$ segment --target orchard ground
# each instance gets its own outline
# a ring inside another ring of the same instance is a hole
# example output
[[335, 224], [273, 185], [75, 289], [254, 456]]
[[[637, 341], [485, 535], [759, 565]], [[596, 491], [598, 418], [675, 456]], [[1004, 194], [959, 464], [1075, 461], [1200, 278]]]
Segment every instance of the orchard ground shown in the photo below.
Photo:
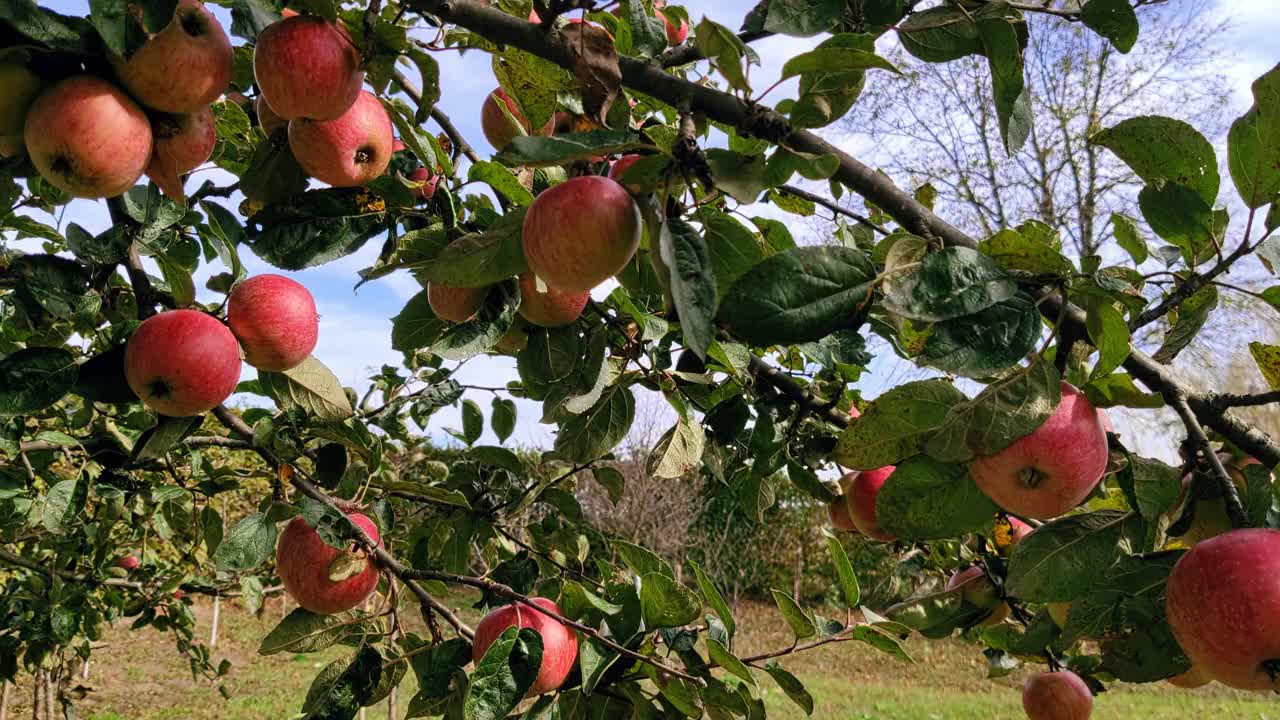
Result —
[[[234, 695], [224, 701], [212, 684], [192, 682], [184, 660], [173, 651], [171, 638], [149, 629], [131, 633], [123, 620], [103, 638], [108, 646], [94, 653], [88, 685], [95, 689], [77, 705], [87, 720], [184, 720], [195, 717], [240, 720], [293, 717], [315, 673], [347, 649], [338, 646], [319, 653], [260, 657], [255, 652], [260, 641], [282, 616], [281, 597], [268, 598], [263, 615], [257, 619], [230, 602], [223, 606], [222, 626], [214, 658], [228, 657], [234, 664], [228, 684]], [[1022, 716], [1019, 688], [1026, 673], [1019, 671], [1004, 679], [988, 680], [982, 655], [960, 640], [928, 641], [916, 635], [904, 644], [917, 663], [903, 663], [858, 643], [839, 643], [783, 659], [783, 665], [799, 676], [817, 701], [813, 717], [846, 720], [990, 720]], [[1186, 720], [1197, 717], [1265, 720], [1280, 716], [1280, 710], [1270, 696], [1233, 691], [1215, 684], [1196, 690], [1177, 690], [1162, 683], [1140, 686], [1117, 683], [1096, 700], [1092, 720]], [[792, 636], [771, 605], [745, 604], [735, 612], [740, 630], [736, 646], [747, 653], [785, 646]], [[771, 717], [799, 720], [805, 716], [762, 671], [757, 674]], [[29, 676], [22, 676], [26, 683], [11, 694], [10, 717], [22, 717], [30, 697]], [[211, 618], [211, 603], [203, 598], [196, 603], [197, 636], [207, 640]], [[459, 595], [448, 600], [471, 625], [478, 621], [481, 613], [470, 609], [471, 598]], [[399, 717], [403, 717], [416, 686], [412, 671], [399, 687]], [[387, 718], [385, 701], [367, 711], [368, 720]], [[425, 634], [424, 628], [411, 626], [411, 630]]]

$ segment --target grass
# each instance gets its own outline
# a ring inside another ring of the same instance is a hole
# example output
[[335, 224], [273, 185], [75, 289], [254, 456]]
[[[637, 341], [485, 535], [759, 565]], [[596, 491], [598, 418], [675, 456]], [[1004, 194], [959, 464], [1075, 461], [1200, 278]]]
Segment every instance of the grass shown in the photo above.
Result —
[[[310, 655], [257, 656], [258, 642], [282, 616], [281, 600], [274, 599], [260, 619], [227, 606], [215, 658], [228, 657], [234, 666], [226, 682], [232, 698], [224, 701], [213, 684], [193, 681], [184, 661], [174, 651], [169, 637], [151, 631], [130, 633], [124, 624], [107, 634], [108, 647], [95, 652], [88, 685], [92, 690], [77, 704], [81, 716], [93, 720], [186, 720], [197, 717], [224, 720], [257, 720], [295, 717], [312, 678], [323, 666], [345, 652], [341, 647]], [[858, 643], [844, 643], [782, 658], [783, 665], [800, 677], [817, 702], [813, 717], [846, 720], [1010, 720], [1022, 717], [1019, 692], [1022, 673], [994, 681], [985, 679], [985, 662], [976, 647], [957, 641], [929, 642], [915, 637], [906, 645], [916, 664], [901, 663]], [[1199, 717], [1239, 720], [1280, 720], [1280, 705], [1265, 695], [1239, 693], [1214, 685], [1190, 692], [1161, 684], [1138, 686], [1117, 684], [1096, 700], [1093, 720], [1187, 720]], [[771, 608], [747, 605], [738, 611], [740, 633], [736, 648], [744, 654], [785, 646], [790, 640], [786, 626]], [[771, 718], [788, 720], [806, 717], [762, 672], [757, 677]], [[19, 684], [9, 717], [29, 716], [29, 687]], [[410, 672], [399, 689], [401, 718], [417, 685]], [[202, 603], [195, 608], [201, 628], [198, 634], [207, 637], [211, 609]], [[367, 712], [368, 720], [387, 718], [385, 702]]]

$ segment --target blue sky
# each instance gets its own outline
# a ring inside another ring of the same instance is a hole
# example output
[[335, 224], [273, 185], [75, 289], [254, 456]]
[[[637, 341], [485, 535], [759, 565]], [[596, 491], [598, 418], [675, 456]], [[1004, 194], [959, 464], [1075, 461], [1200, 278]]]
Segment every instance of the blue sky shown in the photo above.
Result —
[[[390, 348], [390, 320], [421, 287], [404, 272], [354, 289], [357, 270], [373, 263], [381, 243], [376, 239], [354, 255], [318, 268], [288, 274], [307, 286], [315, 295], [321, 316], [320, 337], [315, 355], [332, 369], [342, 382], [362, 392], [368, 387], [367, 376], [384, 364], [399, 365], [400, 355]], [[1233, 17], [1234, 26], [1224, 45], [1232, 50], [1223, 56], [1223, 71], [1229, 78], [1235, 99], [1229, 115], [1237, 115], [1250, 105], [1249, 84], [1280, 59], [1276, 38], [1280, 36], [1280, 18], [1276, 0], [1222, 0], [1217, 4]], [[441, 108], [450, 115], [465, 137], [482, 155], [492, 151], [479, 129], [479, 107], [496, 84], [486, 54], [449, 52], [436, 53], [441, 69]], [[786, 60], [814, 46], [816, 39], [776, 37], [753, 44], [764, 66], [752, 69], [753, 86], [768, 87]], [[706, 14], [735, 29], [756, 0], [686, 0], [683, 4], [695, 21]], [[500, 386], [516, 376], [513, 359], [482, 357], [468, 363], [460, 378], [465, 383]], [[519, 400], [519, 420], [514, 440], [521, 444], [545, 446], [550, 444], [552, 427], [538, 424], [539, 405]], [[110, 226], [104, 203], [77, 199], [68, 206], [61, 222], [76, 222], [95, 233]], [[865, 396], [874, 397], [898, 369], [896, 362], [877, 362], [859, 384]], [[827, 138], [874, 164], [875, 148], [866, 138], [845, 136], [830, 130]], [[427, 431], [440, 438], [442, 428], [459, 426], [457, 411], [449, 409], [436, 414]], [[64, 13], [87, 14], [87, 0], [47, 0], [41, 4]], [[793, 222], [798, 237], [808, 232], [803, 223], [762, 205], [750, 211]], [[280, 272], [243, 250], [242, 255], [250, 273]], [[776, 103], [794, 93], [794, 80], [771, 92], [769, 100]], [[186, 183], [189, 190], [198, 187], [213, 171], [200, 171]], [[202, 267], [196, 286], [222, 267]], [[472, 396], [487, 411], [492, 396], [475, 392]], [[38, 243], [22, 242], [15, 247], [38, 252]], [[220, 8], [214, 10], [229, 28], [229, 14]], [[879, 72], [871, 81], [891, 82], [890, 76]], [[253, 377], [253, 369], [246, 365], [243, 378]], [[485, 442], [494, 440], [487, 430]], [[890, 35], [881, 44], [893, 42]]]

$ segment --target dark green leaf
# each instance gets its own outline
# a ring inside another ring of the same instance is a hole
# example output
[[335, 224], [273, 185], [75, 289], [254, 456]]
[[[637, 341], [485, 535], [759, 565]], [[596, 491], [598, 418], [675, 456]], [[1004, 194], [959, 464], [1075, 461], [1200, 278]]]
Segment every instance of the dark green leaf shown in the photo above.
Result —
[[697, 563], [690, 561], [701, 595], [706, 602], [716, 613], [725, 627], [727, 635], [731, 640], [736, 630], [736, 623], [733, 617], [729, 606], [711, 580]]
[[1157, 235], [1179, 248], [1188, 266], [1194, 267], [1212, 258], [1216, 247], [1220, 247], [1224, 240], [1228, 222], [1227, 212], [1222, 209], [1213, 209], [1191, 189], [1182, 185], [1167, 183], [1161, 185], [1148, 185], [1139, 192], [1139, 206], [1145, 219]]
[[354, 622], [356, 615], [350, 611], [329, 615], [320, 615], [297, 607], [263, 638], [258, 649], [260, 655], [270, 655], [282, 652], [295, 653], [308, 653], [320, 651], [333, 645], [348, 637], [362, 632], [360, 623]]
[[541, 635], [532, 629], [511, 627], [503, 632], [486, 651], [473, 672], [463, 705], [462, 716], [465, 720], [502, 720], [517, 706], [536, 679], [541, 665], [543, 651]]
[[826, 537], [832, 563], [835, 567], [846, 607], [852, 609], [858, 607], [861, 598], [858, 580], [842, 544], [838, 538], [828, 532]]
[[707, 245], [701, 234], [691, 225], [679, 218], [669, 218], [662, 225], [660, 240], [661, 257], [670, 274], [669, 285], [675, 308], [678, 314], [686, 345], [700, 357], [705, 358], [707, 349], [714, 339], [713, 321], [716, 309], [717, 291]]
[[778, 590], [770, 590], [776, 605], [793, 632], [797, 641], [817, 635], [817, 629], [812, 618], [801, 608], [794, 598], [788, 594]]
[[1089, 0], [1080, 11], [1080, 19], [1085, 25], [1110, 41], [1122, 53], [1128, 53], [1136, 42], [1139, 32], [1139, 21], [1129, 0]]
[[360, 188], [331, 188], [308, 192], [264, 209], [251, 217], [248, 221], [259, 229], [250, 231], [250, 246], [257, 256], [276, 267], [288, 270], [298, 270], [323, 264], [355, 252], [385, 227], [386, 218], [382, 200]]
[[968, 398], [947, 380], [935, 379], [902, 384], [887, 391], [868, 407], [860, 418], [842, 432], [833, 455], [838, 463], [851, 469], [870, 470], [899, 462], [919, 453], [930, 434], [943, 423], [950, 409]]
[[[468, 180], [484, 182], [489, 185], [501, 195], [509, 199], [518, 206], [527, 207], [534, 201], [534, 195], [524, 186], [519, 178], [508, 168], [496, 162], [486, 161], [470, 164], [468, 171]], [[522, 137], [517, 139], [534, 139]], [[520, 215], [521, 222], [524, 215]]]
[[918, 267], [897, 269], [884, 283], [886, 309], [908, 319], [936, 322], [979, 312], [997, 303], [1010, 299], [1018, 290], [1012, 278], [990, 258], [972, 249], [961, 247], [949, 247], [941, 251], [926, 255]]
[[1187, 123], [1170, 118], [1157, 116], [1140, 116], [1125, 120], [1092, 136], [1089, 142], [1106, 147], [1116, 154], [1149, 185], [1165, 182], [1194, 189], [1206, 205], [1213, 203], [1217, 196], [1220, 182], [1215, 154], [1212, 145], [1197, 131]]
[[606, 389], [598, 402], [583, 414], [577, 415], [561, 425], [554, 447], [558, 454], [573, 462], [582, 463], [596, 460], [617, 446], [627, 434], [634, 418], [635, 400], [630, 389], [620, 384]]
[[596, 157], [625, 153], [629, 151], [648, 147], [635, 133], [628, 130], [599, 129], [590, 131], [559, 134], [552, 137], [528, 136], [517, 136], [495, 157], [495, 161], [511, 166], [540, 167], [566, 165], [579, 160], [589, 160]]
[[1067, 602], [1086, 595], [1102, 577], [1100, 570], [1108, 568], [1120, 557], [1138, 548], [1142, 542], [1141, 519], [1135, 515], [1115, 510], [1102, 510], [1055, 519], [1038, 528], [1015, 546], [1009, 562], [1006, 584], [1009, 593], [1025, 602]]
[[380, 683], [383, 672], [381, 654], [370, 645], [362, 645], [354, 658], [340, 658], [324, 668], [317, 676], [309, 689], [303, 706], [304, 720], [353, 720]]
[[1033, 118], [1029, 98], [1025, 88], [1022, 48], [1018, 31], [1012, 20], [1002, 17], [986, 17], [978, 21], [978, 29], [992, 75], [992, 87], [999, 129], [1007, 152], [1011, 156], [1022, 147], [1030, 133]]
[[275, 524], [263, 513], [253, 513], [240, 520], [225, 536], [213, 558], [215, 564], [219, 570], [231, 572], [240, 572], [252, 570], [271, 557], [275, 547], [277, 533]]
[[1091, 341], [1099, 352], [1098, 360], [1090, 374], [1091, 378], [1103, 377], [1118, 368], [1130, 354], [1130, 334], [1128, 326], [1120, 312], [1110, 302], [1102, 301], [1088, 303], [1088, 313], [1086, 319], [1086, 327]]
[[1166, 335], [1163, 343], [1152, 357], [1158, 362], [1165, 364], [1171, 363], [1177, 356], [1195, 337], [1207, 321], [1210, 312], [1217, 307], [1219, 294], [1216, 286], [1207, 285], [1193, 294], [1183, 302], [1177, 313], [1177, 319]]
[[1275, 201], [1280, 192], [1280, 64], [1266, 73], [1252, 84], [1254, 103], [1248, 112], [1233, 123], [1228, 135], [1228, 158], [1229, 172], [1247, 208], [1259, 208]]
[[968, 55], [982, 54], [983, 46], [979, 33], [970, 13], [959, 7], [940, 6], [913, 13], [904, 21], [898, 25], [898, 36], [904, 47], [911, 54], [925, 61], [938, 63], [952, 61]]
[[898, 74], [902, 73], [887, 60], [873, 53], [858, 49], [837, 47], [823, 47], [793, 57], [784, 64], [781, 77], [784, 79], [800, 75], [821, 72], [846, 72], [870, 69], [882, 69]]
[[876, 518], [886, 531], [904, 540], [921, 540], [951, 538], [969, 532], [977, 532], [989, 527], [998, 508], [973, 482], [965, 465], [956, 463], [941, 463], [925, 456], [917, 456], [900, 463], [886, 480], [876, 499]]
[[813, 697], [805, 688], [801, 681], [792, 674], [783, 668], [774, 660], [769, 660], [764, 669], [774, 680], [789, 698], [804, 711], [806, 715], [812, 715], [815, 703]]
[[640, 600], [642, 612], [646, 628], [653, 629], [683, 626], [696, 620], [702, 614], [702, 604], [696, 593], [664, 573], [652, 572], [641, 577]]
[[944, 321], [933, 326], [917, 359], [921, 363], [961, 376], [979, 378], [992, 376], [1017, 364], [1034, 350], [1041, 334], [1042, 325], [1040, 315], [1031, 297], [1025, 293], [1019, 292], [1012, 297], [975, 314]]
[[1110, 217], [1114, 229], [1114, 233], [1117, 244], [1132, 257], [1136, 265], [1143, 263], [1150, 256], [1145, 238], [1141, 235], [1133, 219], [1120, 213], [1112, 213]]
[[942, 426], [926, 443], [925, 450], [931, 457], [944, 462], [964, 462], [976, 455], [990, 455], [998, 452], [1042, 425], [1057, 407], [1061, 394], [1060, 376], [1050, 363], [1038, 362], [1028, 368], [989, 386], [975, 398], [952, 408]]
[[74, 356], [63, 348], [34, 347], [21, 350], [0, 360], [0, 416], [25, 415], [39, 411], [55, 403], [70, 391], [77, 381], [78, 371]]
[[404, 352], [408, 352], [429, 346], [437, 339], [447, 326], [446, 322], [438, 318], [431, 309], [428, 297], [428, 292], [424, 289], [412, 297], [402, 311], [392, 319], [392, 330], [391, 337], [393, 349]]
[[803, 37], [807, 37], [828, 31], [841, 19], [846, 10], [845, 3], [841, 0], [768, 0], [768, 11], [764, 24], [764, 30], [773, 33]]
[[494, 284], [525, 271], [527, 267], [521, 242], [521, 231], [524, 218], [523, 208], [503, 215], [483, 232], [466, 235], [450, 243], [424, 270], [428, 280], [454, 287], [483, 287]]

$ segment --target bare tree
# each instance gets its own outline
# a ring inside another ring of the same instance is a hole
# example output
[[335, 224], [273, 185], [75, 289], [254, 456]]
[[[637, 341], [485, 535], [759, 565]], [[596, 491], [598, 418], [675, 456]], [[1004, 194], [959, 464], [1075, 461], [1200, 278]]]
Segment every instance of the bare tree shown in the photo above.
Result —
[[936, 188], [938, 208], [971, 233], [988, 235], [1034, 217], [1059, 230], [1078, 256], [1096, 255], [1108, 236], [1110, 212], [1133, 214], [1138, 178], [1113, 155], [1084, 141], [1091, 133], [1131, 116], [1159, 113], [1180, 117], [1213, 138], [1222, 136], [1227, 120], [1220, 111], [1230, 97], [1214, 59], [1214, 38], [1222, 35], [1225, 23], [1213, 17], [1211, 0], [1188, 0], [1182, 3], [1147, 7], [1140, 12], [1142, 40], [1126, 55], [1086, 28], [1030, 17], [1026, 75], [1035, 126], [1022, 149], [1010, 157], [1003, 147], [991, 98], [990, 73], [985, 58], [972, 57], [942, 64], [918, 62], [900, 49], [893, 61], [905, 71], [907, 80], [872, 83], [841, 126], [847, 133], [873, 138], [884, 151], [879, 159], [890, 176]]

